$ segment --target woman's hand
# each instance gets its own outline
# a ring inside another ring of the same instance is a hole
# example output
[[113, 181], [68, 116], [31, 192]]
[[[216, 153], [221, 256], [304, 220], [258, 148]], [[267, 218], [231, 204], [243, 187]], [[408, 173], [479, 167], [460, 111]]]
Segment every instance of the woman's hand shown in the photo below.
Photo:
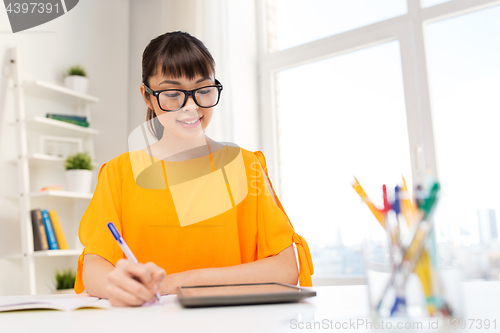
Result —
[[165, 276], [165, 270], [150, 262], [145, 264], [135, 263], [121, 258], [116, 264], [115, 268], [107, 275], [105, 289], [110, 303], [114, 306], [138, 306], [148, 302], [154, 301], [156, 293], [160, 290], [162, 282]]

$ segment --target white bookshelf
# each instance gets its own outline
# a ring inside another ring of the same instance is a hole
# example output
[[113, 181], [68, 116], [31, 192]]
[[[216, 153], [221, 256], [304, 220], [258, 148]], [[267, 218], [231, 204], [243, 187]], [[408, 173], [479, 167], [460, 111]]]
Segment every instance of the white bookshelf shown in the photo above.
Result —
[[[50, 292], [47, 288], [54, 275], [55, 269], [69, 267], [76, 269], [77, 257], [82, 251], [76, 236], [81, 215], [92, 197], [92, 193], [80, 193], [65, 191], [39, 191], [39, 185], [47, 186], [53, 184], [49, 179], [57, 179], [57, 183], [64, 184], [64, 157], [51, 155], [35, 150], [42, 135], [49, 136], [59, 135], [63, 137], [77, 138], [85, 143], [85, 148], [90, 151], [95, 171], [98, 164], [95, 159], [93, 138], [100, 133], [92, 127], [84, 127], [45, 117], [38, 114], [53, 113], [54, 108], [44, 107], [44, 105], [54, 105], [63, 104], [65, 109], [74, 111], [74, 115], [85, 115], [89, 123], [91, 123], [90, 105], [100, 101], [97, 97], [77, 92], [55, 83], [45, 81], [23, 72], [18, 49], [11, 48], [9, 73], [13, 83], [14, 113], [14, 120], [11, 124], [16, 127], [17, 155], [9, 161], [16, 164], [18, 177], [18, 190], [14, 198], [19, 206], [19, 223], [21, 239], [21, 253], [0, 254], [0, 258], [14, 261], [21, 264], [24, 292], [31, 295]], [[70, 249], [34, 251], [31, 210], [36, 208], [56, 210]], [[43, 102], [30, 109], [27, 102], [28, 97]]]
[[[34, 258], [47, 257], [69, 257], [78, 256], [82, 253], [82, 249], [69, 249], [67, 250], [52, 250], [36, 251], [32, 254]], [[14, 253], [16, 254], [11, 254], [3, 256], [1, 257], [4, 259], [21, 259], [25, 256], [24, 255], [23, 253]]]
[[55, 130], [62, 133], [65, 132], [80, 133], [85, 134], [96, 135], [100, 133], [97, 130], [76, 125], [53, 119], [39, 116], [35, 116], [29, 118], [25, 120], [30, 129], [36, 129], [46, 131], [51, 131], [53, 134]]
[[[65, 160], [65, 158], [58, 156], [51, 155], [40, 153], [32, 153], [28, 155], [28, 162], [30, 166], [39, 167], [52, 167], [55, 165], [59, 164], [63, 164]], [[10, 159], [9, 162], [13, 164], [14, 164], [18, 163], [16, 159]], [[98, 167], [99, 165], [94, 161], [93, 160], [92, 164], [94, 167]]]
[[89, 200], [92, 198], [92, 194], [65, 191], [49, 190], [50, 191], [45, 191], [33, 192], [29, 193], [30, 197], [48, 197], [57, 198], [74, 199], [78, 199]]
[[53, 257], [74, 256], [78, 256], [82, 253], [82, 249], [69, 249], [67, 250], [54, 250], [38, 251], [34, 252], [33, 256], [36, 257]]
[[34, 79], [30, 74], [24, 73], [24, 77], [22, 81], [24, 87], [27, 93], [34, 95], [42, 95], [45, 97], [56, 99], [59, 99], [66, 103], [71, 102], [76, 102], [80, 101], [92, 103], [96, 103], [100, 100], [96, 97], [78, 92], [72, 90], [60, 85], [38, 79]]

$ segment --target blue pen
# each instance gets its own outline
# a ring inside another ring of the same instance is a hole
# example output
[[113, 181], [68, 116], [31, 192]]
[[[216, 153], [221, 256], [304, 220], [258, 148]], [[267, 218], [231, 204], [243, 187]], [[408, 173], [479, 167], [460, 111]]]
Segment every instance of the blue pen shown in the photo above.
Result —
[[[112, 222], [108, 222], [108, 227], [120, 247], [127, 258], [131, 261], [135, 263], [139, 263], [138, 262], [136, 258], [128, 246], [125, 242], [120, 234]], [[156, 292], [156, 298], [159, 302], [160, 300], [160, 294]]]
[[[399, 214], [401, 213], [400, 196], [400, 190], [399, 186], [396, 186], [395, 189], [394, 201], [392, 207], [395, 214], [396, 223], [397, 243], [398, 250], [402, 253], [401, 237], [399, 227], [400, 229]], [[390, 314], [392, 316], [397, 312], [404, 313], [406, 310], [406, 300], [404, 296], [404, 286], [397, 286], [396, 291], [396, 298]]]

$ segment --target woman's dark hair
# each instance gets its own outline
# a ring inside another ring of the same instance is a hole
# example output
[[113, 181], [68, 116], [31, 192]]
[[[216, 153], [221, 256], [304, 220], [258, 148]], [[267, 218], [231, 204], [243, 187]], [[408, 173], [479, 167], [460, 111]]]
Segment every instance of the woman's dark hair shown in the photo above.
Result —
[[[149, 86], [149, 81], [150, 77], [156, 75], [158, 70], [161, 70], [162, 75], [178, 78], [184, 76], [191, 80], [198, 75], [205, 77], [211, 77], [215, 72], [215, 61], [204, 44], [200, 40], [186, 32], [176, 31], [163, 34], [150, 41], [143, 53], [142, 62], [142, 82]], [[146, 119], [148, 122], [149, 130], [159, 141], [163, 135], [164, 128], [158, 120], [153, 110], [148, 107]]]

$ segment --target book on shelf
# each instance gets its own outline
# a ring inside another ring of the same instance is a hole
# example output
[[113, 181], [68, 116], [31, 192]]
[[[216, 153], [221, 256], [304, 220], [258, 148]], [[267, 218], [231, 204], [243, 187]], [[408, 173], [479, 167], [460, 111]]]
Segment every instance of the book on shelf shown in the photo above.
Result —
[[69, 249], [66, 237], [63, 230], [58, 216], [56, 210], [53, 209], [49, 211], [44, 209], [33, 209], [31, 212], [32, 225], [33, 229], [34, 249], [36, 251], [60, 249], [61, 250]]
[[49, 249], [46, 232], [45, 227], [40, 209], [31, 210], [31, 216], [33, 232], [34, 248], [35, 251], [41, 251]]
[[63, 231], [56, 211], [55, 210], [51, 210], [47, 213], [49, 213], [49, 217], [52, 223], [52, 225], [58, 245], [59, 245], [59, 249], [63, 250], [65, 249], [69, 249], [69, 247], [65, 236]]
[[42, 216], [46, 231], [49, 248], [51, 250], [58, 250], [59, 248], [53, 227], [48, 213], [46, 209], [42, 209], [41, 212], [42, 212]]
[[49, 117], [47, 117], [47, 118], [65, 122], [68, 123], [84, 127], [89, 127], [89, 122], [82, 120], [78, 119], [74, 119], [53, 115]]
[[87, 121], [87, 117], [85, 116], [81, 116], [62, 114], [57, 114], [47, 113], [46, 116], [47, 118], [51, 118], [55, 117], [59, 118], [72, 119], [76, 120]]

